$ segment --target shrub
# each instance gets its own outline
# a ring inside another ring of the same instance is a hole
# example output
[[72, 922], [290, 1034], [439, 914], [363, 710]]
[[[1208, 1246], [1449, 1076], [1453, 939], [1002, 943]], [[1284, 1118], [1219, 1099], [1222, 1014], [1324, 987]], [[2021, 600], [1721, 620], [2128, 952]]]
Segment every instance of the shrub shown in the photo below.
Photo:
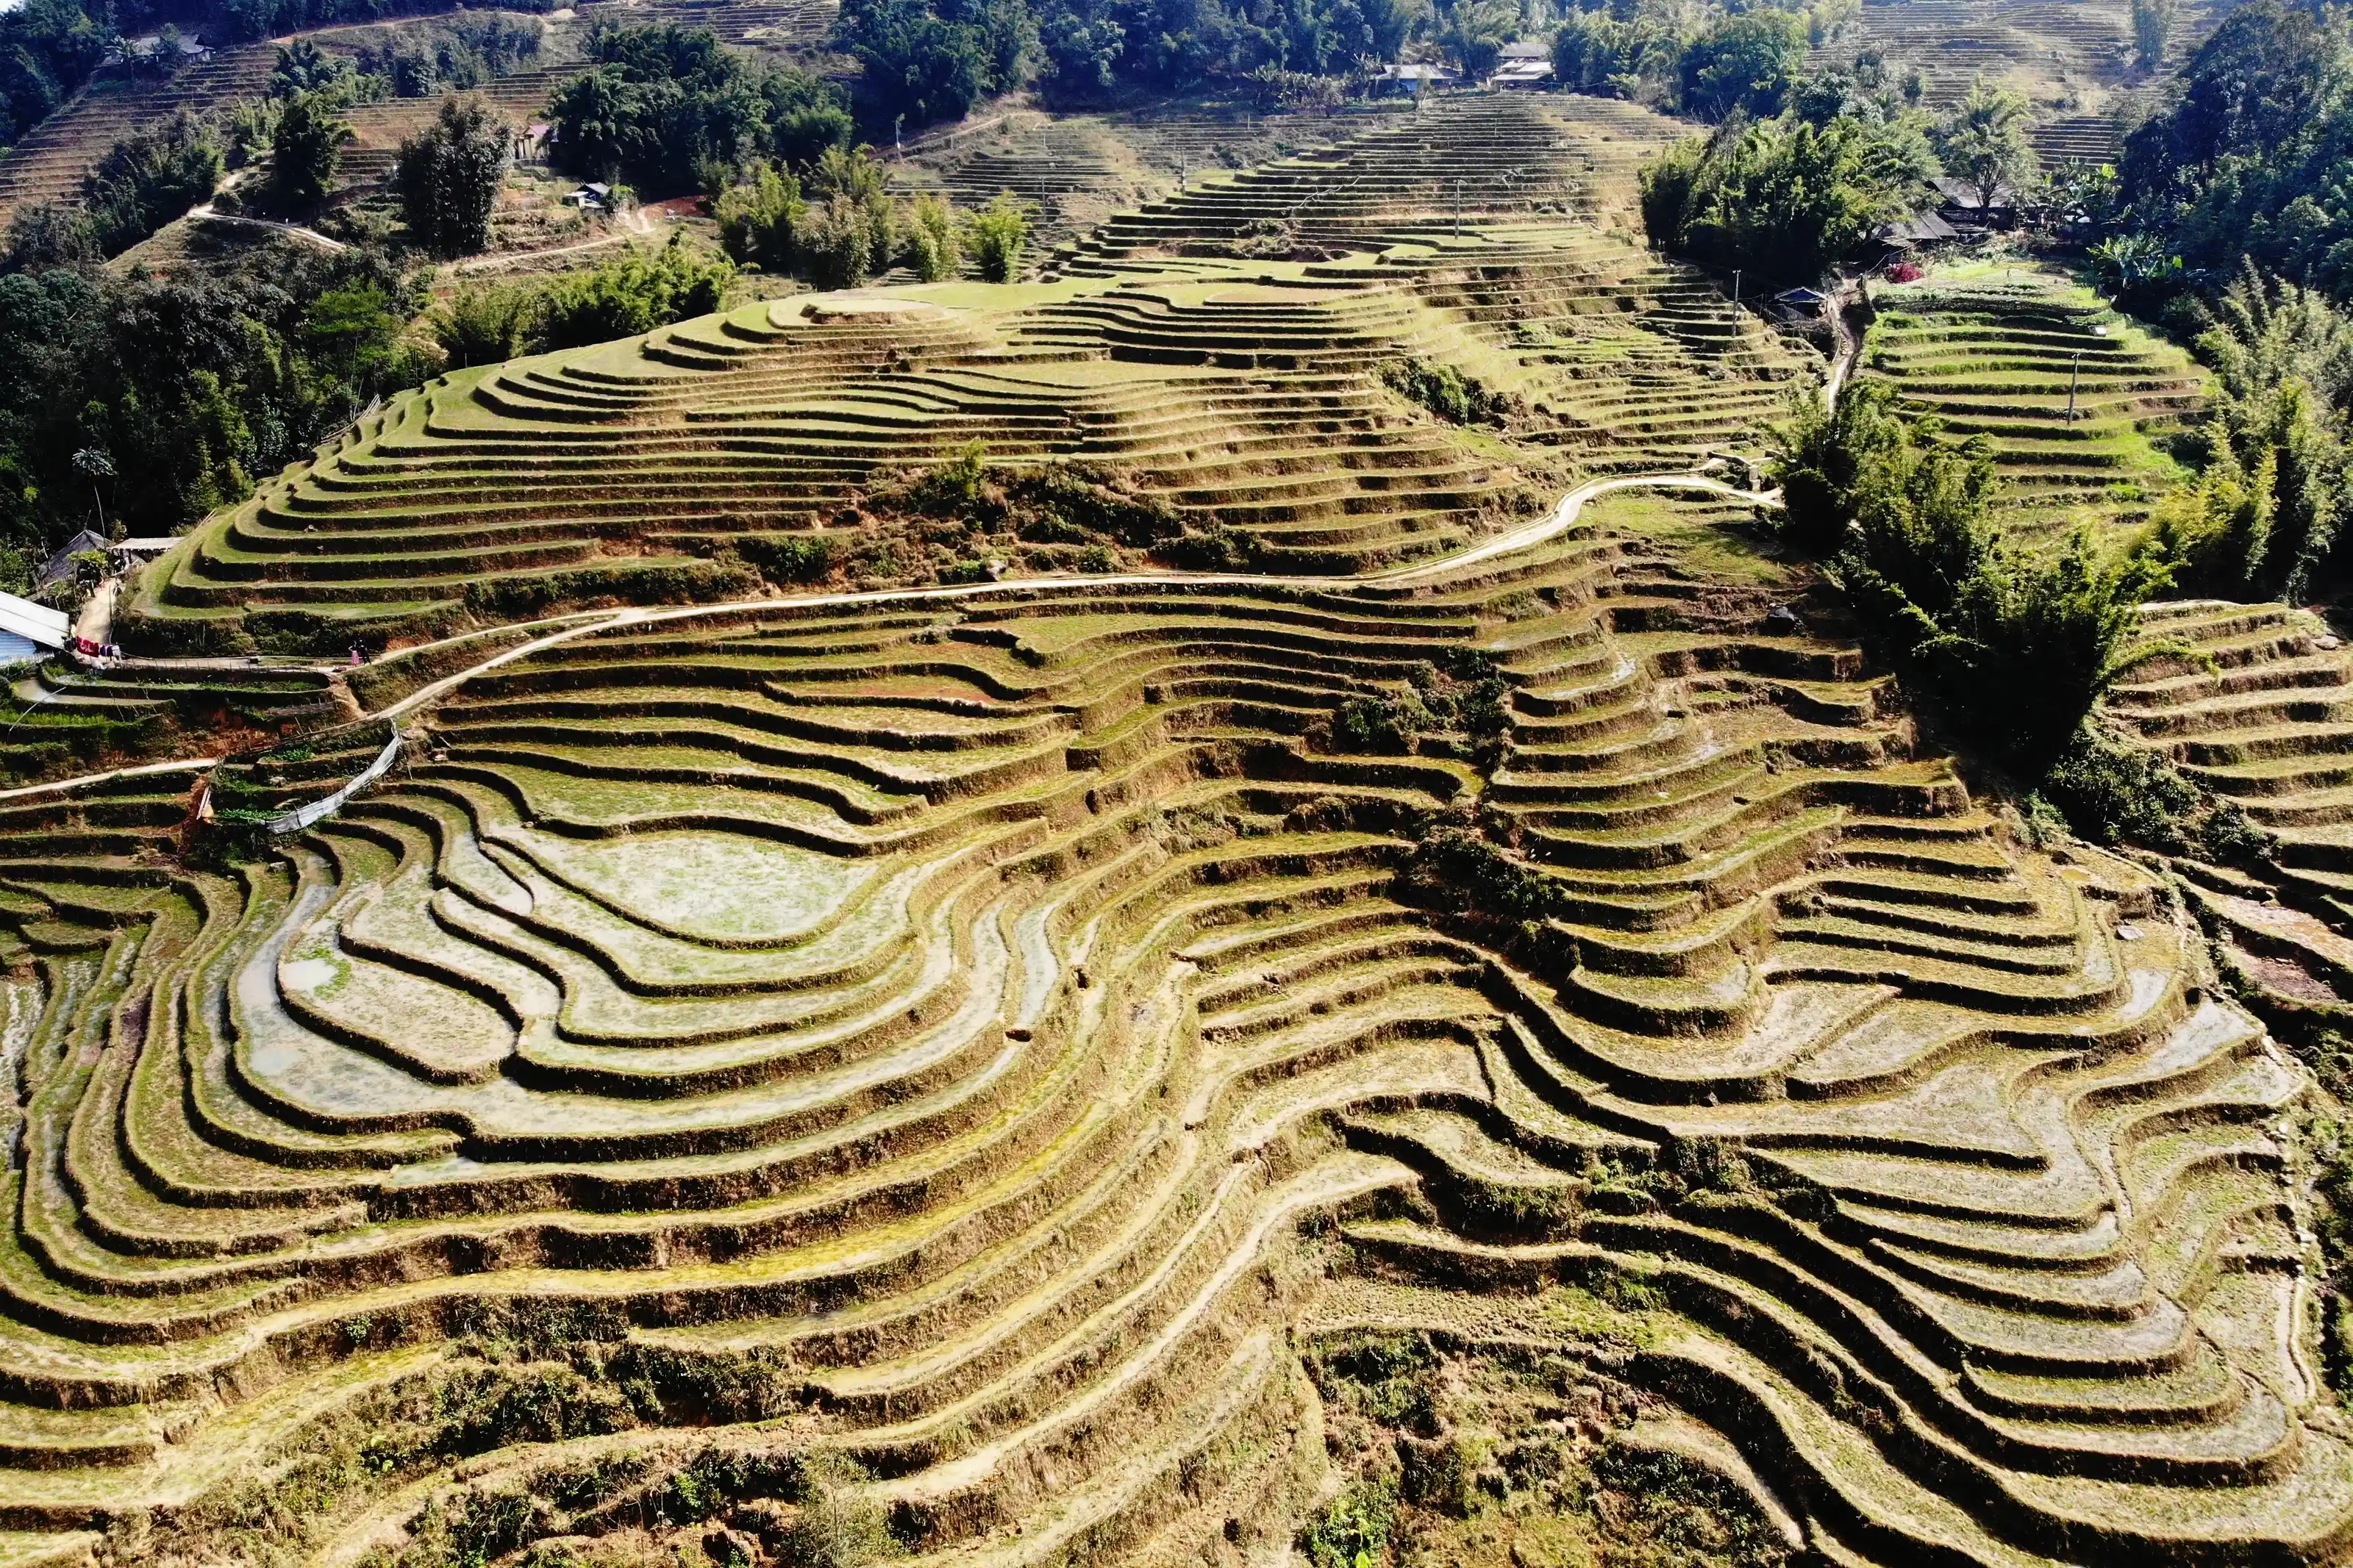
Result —
[[1449, 364], [1409, 356], [1383, 365], [1381, 378], [1390, 387], [1439, 417], [1455, 425], [1502, 425], [1520, 407], [1518, 398], [1495, 391]]
[[1325, 726], [1330, 747], [1343, 752], [1400, 754], [1412, 752], [1417, 734], [1432, 724], [1431, 715], [1413, 693], [1357, 697], [1340, 706]]
[[1169, 565], [1184, 570], [1206, 572], [1240, 572], [1257, 567], [1264, 552], [1256, 537], [1245, 531], [1220, 525], [1205, 530], [1187, 531], [1163, 543], [1155, 552]]
[[967, 242], [984, 280], [995, 283], [1010, 283], [1019, 269], [1022, 252], [1029, 236], [1029, 222], [1023, 205], [1009, 193], [1000, 193], [987, 208], [967, 219]]
[[738, 554], [767, 581], [779, 585], [804, 584], [822, 580], [830, 572], [836, 556], [832, 540], [818, 534], [748, 534], [732, 542]]
[[2122, 744], [2087, 723], [2024, 802], [2031, 821], [2042, 808], [2056, 809], [2078, 836], [2107, 847], [2128, 843], [2168, 853], [2195, 853], [2213, 860], [2245, 862], [2264, 858], [2270, 842], [2236, 803], [2212, 796], [2157, 753]]
[[1840, 552], [1825, 567], [1871, 641], [1971, 739], [2031, 779], [2053, 763], [2108, 684], [2158, 647], [2135, 647], [2138, 603], [2169, 581], [2168, 566], [2146, 552], [2105, 558], [2082, 531], [2056, 555], [2030, 554], [2007, 549], [1988, 517], [1996, 484], [1990, 447], [1981, 437], [1957, 446], [1943, 441], [1934, 422], [1907, 420], [1894, 412], [1890, 395], [1867, 384], [1852, 393], [1855, 405], [1824, 417], [1800, 415], [1781, 436], [1776, 469], [1791, 509], [1788, 524], [1793, 539], [1819, 550], [1837, 540]]
[[541, 290], [522, 285], [461, 285], [448, 300], [440, 303], [426, 318], [426, 330], [444, 353], [450, 368], [465, 368], [502, 363], [522, 354], [539, 337], [543, 319], [546, 299]]
[[676, 230], [660, 252], [648, 253], [632, 247], [617, 260], [549, 286], [542, 297], [541, 347], [552, 349], [572, 347], [639, 334], [677, 321], [723, 309], [734, 271], [731, 264], [686, 243], [684, 230]]
[[944, 199], [928, 192], [915, 199], [906, 228], [907, 237], [905, 261], [923, 282], [938, 282], [959, 275], [963, 259], [963, 241], [953, 210]]
[[787, 272], [797, 262], [797, 237], [807, 220], [808, 208], [798, 176], [764, 163], [749, 184], [733, 186], [720, 195], [714, 208], [723, 251], [733, 261], [776, 273]]
[[1546, 877], [1511, 858], [1467, 825], [1442, 821], [1422, 835], [1403, 878], [1405, 890], [1429, 906], [1514, 924], [1544, 920], [1556, 912], [1561, 895]]
[[1397, 1522], [1398, 1500], [1397, 1483], [1388, 1477], [1370, 1477], [1353, 1481], [1299, 1532], [1295, 1544], [1313, 1568], [1369, 1568], [1386, 1560]]
[[781, 1568], [852, 1568], [902, 1554], [880, 1504], [858, 1490], [867, 1478], [852, 1461], [832, 1456], [813, 1456], [805, 1462], [797, 1513], [780, 1534], [775, 1549]]

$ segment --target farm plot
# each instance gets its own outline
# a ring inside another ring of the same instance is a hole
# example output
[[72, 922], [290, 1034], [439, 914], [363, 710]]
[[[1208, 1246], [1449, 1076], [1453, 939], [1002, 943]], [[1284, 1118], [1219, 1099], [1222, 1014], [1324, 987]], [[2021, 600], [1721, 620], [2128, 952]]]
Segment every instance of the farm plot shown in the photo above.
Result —
[[1986, 437], [2002, 479], [2007, 522], [2025, 535], [2047, 537], [2078, 521], [2137, 522], [2180, 471], [2160, 442], [2194, 426], [2205, 404], [2205, 374], [2185, 353], [2110, 310], [2088, 289], [2036, 267], [1978, 263], [1876, 292], [1880, 314], [1864, 342], [1863, 371], [1894, 381], [1907, 406], [1936, 416], [1952, 437]]
[[[2316, 1386], [2295, 1331], [2294, 1202], [2270, 1124], [2305, 1081], [2250, 1019], [2201, 987], [2192, 934], [2145, 870], [2094, 851], [2057, 861], [2013, 844], [1837, 636], [1776, 627], [1769, 584], [1725, 587], [1592, 521], [1504, 560], [1349, 584], [1113, 583], [696, 613], [586, 632], [469, 679], [430, 710], [408, 775], [252, 861], [203, 871], [153, 853], [186, 778], [166, 775], [0, 803], [13, 1060], [26, 1087], [0, 1290], [0, 1465], [25, 1550], [260, 1473], [312, 1429], [588, 1363], [643, 1391], [594, 1419], [597, 1482], [560, 1445], [493, 1453], [296, 1530], [306, 1551], [401, 1542], [501, 1493], [562, 1499], [523, 1535], [623, 1532], [678, 1516], [679, 1412], [698, 1411], [692, 1451], [742, 1499], [834, 1455], [837, 1504], [880, 1509], [915, 1559], [1164, 1561], [1232, 1542], [1278, 1550], [1326, 1464], [1300, 1411], [1286, 1330], [1381, 1279], [1453, 1302], [1564, 1281], [1638, 1280], [1651, 1316], [1624, 1376], [1731, 1427], [1819, 1552], [1839, 1562], [2063, 1562], [2088, 1530], [2154, 1562], [2316, 1552], [2353, 1521], [2353, 1455], [2306, 1416]], [[1355, 1260], [1334, 1284], [1303, 1233], [1336, 1224]], [[1482, 917], [1469, 889], [1514, 900], [1526, 920]]]

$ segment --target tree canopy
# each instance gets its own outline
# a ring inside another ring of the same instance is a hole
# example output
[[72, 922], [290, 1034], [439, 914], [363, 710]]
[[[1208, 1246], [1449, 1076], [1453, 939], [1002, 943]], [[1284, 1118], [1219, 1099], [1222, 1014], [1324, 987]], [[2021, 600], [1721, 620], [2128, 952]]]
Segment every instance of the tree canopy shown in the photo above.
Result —
[[1846, 114], [1820, 125], [1788, 112], [1769, 121], [1729, 124], [1707, 138], [1688, 141], [1666, 151], [1641, 175], [1641, 209], [1652, 239], [1703, 261], [1747, 269], [1760, 276], [1813, 279], [1857, 248], [1887, 221], [1908, 211], [1921, 183], [1937, 169], [1917, 122], [1907, 120], [1876, 123]]
[[491, 216], [509, 164], [512, 130], [483, 105], [452, 97], [445, 100], [435, 123], [401, 143], [391, 183], [410, 231], [425, 247], [444, 258], [467, 255], [487, 248], [491, 240]]
[[839, 89], [802, 72], [754, 64], [722, 46], [712, 30], [662, 23], [634, 27], [601, 24], [589, 39], [593, 67], [561, 84], [551, 100], [552, 155], [560, 166], [584, 176], [620, 175], [638, 184], [668, 191], [718, 184], [750, 158], [772, 157], [797, 163], [813, 161], [826, 147], [847, 145], [852, 127]]

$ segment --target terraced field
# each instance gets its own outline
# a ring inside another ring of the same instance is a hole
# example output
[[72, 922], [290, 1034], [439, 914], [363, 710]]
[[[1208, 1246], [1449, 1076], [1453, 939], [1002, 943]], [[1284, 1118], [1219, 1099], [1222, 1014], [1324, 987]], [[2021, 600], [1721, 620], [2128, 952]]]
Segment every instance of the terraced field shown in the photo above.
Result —
[[[238, 666], [254, 730], [313, 700], [346, 723], [191, 762], [0, 794], [0, 1054], [11, 1148], [0, 1256], [0, 1560], [454, 1565], [653, 1563], [1280, 1563], [1384, 1474], [1430, 1516], [1520, 1489], [1574, 1453], [1662, 1452], [1716, 1476], [1789, 1560], [1841, 1565], [2312, 1564], [2353, 1555], [2353, 1448], [2313, 1355], [2312, 1220], [2296, 1176], [2306, 1073], [2221, 986], [2199, 921], [2239, 872], [2028, 846], [1935, 753], [1807, 578], [1743, 522], [1767, 498], [1694, 471], [1738, 454], [1819, 364], [1620, 227], [1625, 172], [1663, 127], [1627, 105], [1467, 99], [1181, 191], [1063, 244], [1029, 280], [801, 297], [439, 381], [200, 530], [124, 595], [117, 637], [168, 644], [458, 633], [343, 673]], [[1002, 472], [1085, 458], [1196, 534], [1242, 538], [1250, 570], [987, 575], [652, 607], [724, 588], [751, 540], [860, 544], [882, 479], [979, 440]], [[2291, 612], [2192, 605], [2151, 615], [2214, 656], [2137, 669], [2107, 721], [2275, 818], [2284, 900], [2330, 900], [2342, 651]], [[2052, 340], [2108, 344], [2054, 288], [1968, 279], [1894, 296], [1869, 349], [1954, 425], [2043, 396]], [[1523, 1376], [1553, 1437], [1487, 1451], [1443, 1387], [1358, 1401], [1346, 1370], [1448, 1358]], [[233, 668], [128, 664], [104, 680], [28, 678], [17, 705], [80, 725], [164, 723]], [[2031, 423], [1991, 428], [2025, 488], [2147, 438], [2126, 367], [2109, 365], [2089, 458]], [[1508, 406], [1490, 426], [1446, 424], [1384, 377], [1410, 359], [1456, 367]], [[473, 631], [501, 605], [634, 605]], [[307, 826], [298, 807], [359, 778], [373, 785]], [[1474, 1561], [1556, 1564], [1531, 1537]]]
[[2158, 752], [2199, 785], [2240, 808], [2259, 839], [2256, 852], [2222, 865], [2210, 849], [2193, 845], [2179, 861], [2191, 899], [2245, 984], [2284, 1028], [2343, 1027], [2353, 992], [2353, 780], [2344, 763], [2353, 737], [2353, 661], [2330, 626], [2309, 611], [2280, 605], [2192, 601], [2150, 607], [2147, 614], [2150, 633], [2184, 644], [2195, 656], [2159, 659], [2142, 668], [2108, 699], [2108, 721], [2124, 738]]
[[[1832, 56], [1860, 48], [1876, 51], [1895, 66], [1917, 66], [1926, 74], [1929, 102], [1942, 104], [1960, 98], [1977, 78], [2009, 83], [2040, 99], [2098, 92], [2121, 83], [2135, 71], [2132, 7], [2120, 0], [1866, 0], [1858, 22], [1827, 52]], [[2234, 0], [2197, 0], [2180, 6], [2167, 50], [2167, 66], [2178, 66], [2233, 7]]]
[[[1519, 550], [1326, 585], [1139, 578], [750, 606], [568, 628], [410, 711], [406, 775], [253, 859], [206, 871], [165, 852], [189, 780], [172, 771], [5, 801], [11, 1057], [24, 1090], [0, 1320], [0, 1461], [16, 1550], [67, 1549], [159, 1503], [200, 1522], [206, 1493], [296, 1461], [319, 1424], [384, 1421], [471, 1378], [554, 1377], [584, 1351], [642, 1387], [635, 1407], [305, 1523], [304, 1549], [353, 1553], [525, 1491], [565, 1500], [522, 1534], [628, 1534], [686, 1450], [668, 1414], [704, 1403], [691, 1460], [755, 1499], [785, 1454], [838, 1453], [919, 1560], [1168, 1562], [1229, 1547], [1277, 1552], [1325, 1473], [1285, 1331], [1488, 1322], [1529, 1291], [1639, 1281], [1641, 1331], [1616, 1377], [1727, 1426], [1812, 1548], [1837, 1563], [2063, 1560], [2088, 1534], [2153, 1562], [2309, 1561], [2353, 1521], [2353, 1455], [2308, 1416], [2295, 1209], [2272, 1125], [2304, 1081], [2248, 1017], [2207, 990], [2194, 935], [2146, 872], [2094, 852], [2060, 863], [2013, 847], [1837, 638], [1761, 632], [1767, 595], [1704, 582], [1581, 522]], [[1443, 688], [1441, 670], [1495, 672], [1500, 725], [1366, 753], [1334, 742], [1335, 710]], [[1549, 911], [1525, 929], [1460, 910], [1467, 832]], [[521, 1322], [552, 1309], [565, 1328], [536, 1352]]]
[[[1750, 451], [1812, 357], [1729, 307], [1712, 284], [1595, 222], [1542, 207], [1600, 205], [1630, 153], [1624, 123], [1605, 142], [1582, 115], [1521, 100], [1488, 100], [1381, 126], [1323, 151], [1208, 184], [1110, 224], [1050, 262], [1051, 280], [1011, 289], [951, 284], [764, 303], [628, 342], [447, 376], [373, 416], [315, 465], [285, 474], [145, 572], [117, 631], [128, 646], [232, 647], [290, 634], [339, 650], [351, 634], [446, 629], [492, 585], [542, 602], [597, 597], [709, 597], [731, 542], [821, 530], [884, 470], [940, 458], [976, 439], [1005, 464], [1080, 459], [1118, 467], [1197, 531], [1237, 531], [1272, 571], [1341, 572], [1425, 556], [1490, 531], [1577, 473], [1690, 467], [1725, 448]], [[1430, 354], [1467, 368], [1527, 408], [1510, 432], [1467, 431], [1435, 420], [1384, 386], [1380, 373], [1404, 354]], [[1461, 231], [1433, 211], [1475, 167], [1489, 171], [1465, 201], [1490, 216]], [[1279, 258], [1242, 257], [1266, 221], [1287, 226]], [[1521, 161], [1499, 173], [1476, 154], [1481, 137]]]
[[2204, 374], [2185, 353], [2115, 312], [2085, 288], [2031, 265], [1979, 264], [1939, 270], [1919, 282], [1873, 290], [1880, 315], [1865, 339], [1863, 371], [1895, 380], [1908, 406], [1937, 416], [1952, 437], [1985, 436], [1993, 445], [2013, 526], [2046, 534], [2078, 520], [2136, 523], [2180, 470], [2158, 443], [2195, 425], [2204, 401]]

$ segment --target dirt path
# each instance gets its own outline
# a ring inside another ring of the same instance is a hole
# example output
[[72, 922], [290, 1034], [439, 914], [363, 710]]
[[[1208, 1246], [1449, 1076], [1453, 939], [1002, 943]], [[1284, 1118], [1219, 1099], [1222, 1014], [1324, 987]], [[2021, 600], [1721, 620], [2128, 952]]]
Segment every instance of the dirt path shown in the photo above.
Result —
[[346, 244], [302, 226], [244, 215], [219, 213], [209, 202], [191, 209], [185, 216], [193, 220], [198, 219], [267, 229], [293, 236], [333, 252], [341, 252], [350, 248]]
[[[1778, 503], [1778, 492], [1746, 490], [1705, 472], [1675, 472], [1596, 479], [1570, 490], [1544, 518], [1446, 557], [1363, 574], [1308, 576], [1238, 573], [1143, 573], [1023, 577], [989, 583], [802, 595], [669, 608], [631, 607], [585, 618], [577, 614], [511, 628], [528, 631], [536, 623], [550, 630], [439, 679], [364, 717], [397, 721], [422, 710], [480, 675], [582, 637], [628, 626], [650, 626], [754, 610], [800, 607], [840, 607], [919, 601], [951, 602], [1052, 589], [1092, 591], [1113, 586], [1172, 585], [1346, 588], [1358, 585], [1407, 584], [1434, 578], [1539, 545], [1573, 527], [1588, 502], [1615, 491], [1642, 488], [1692, 490], [1770, 506]], [[112, 779], [210, 768], [217, 758], [195, 758], [129, 767], [0, 792], [0, 801], [81, 787]], [[152, 660], [146, 663], [183, 668], [179, 661]], [[186, 666], [216, 665], [218, 660], [189, 660]]]
[[623, 216], [624, 228], [591, 240], [544, 249], [504, 253], [471, 258], [454, 263], [449, 269], [454, 276], [493, 270], [504, 267], [606, 247], [654, 234], [658, 229], [642, 209], [634, 209]]

